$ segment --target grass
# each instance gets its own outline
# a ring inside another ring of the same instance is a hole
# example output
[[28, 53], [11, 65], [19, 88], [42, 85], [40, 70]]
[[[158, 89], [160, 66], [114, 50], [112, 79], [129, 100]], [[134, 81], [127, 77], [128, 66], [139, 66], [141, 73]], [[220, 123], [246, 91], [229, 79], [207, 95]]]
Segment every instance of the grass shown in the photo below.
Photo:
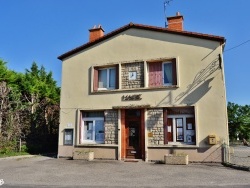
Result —
[[0, 151], [0, 158], [2, 158], [14, 156], [27, 155], [29, 155], [29, 153], [25, 152], [15, 152], [1, 153]]

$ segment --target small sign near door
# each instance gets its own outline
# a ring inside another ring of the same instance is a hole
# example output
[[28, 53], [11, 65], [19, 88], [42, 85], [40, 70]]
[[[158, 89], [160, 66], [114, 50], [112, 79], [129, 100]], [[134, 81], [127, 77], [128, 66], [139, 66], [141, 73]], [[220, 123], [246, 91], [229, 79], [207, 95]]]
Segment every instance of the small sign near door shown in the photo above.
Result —
[[152, 132], [148, 132], [148, 137], [153, 137], [153, 133]]

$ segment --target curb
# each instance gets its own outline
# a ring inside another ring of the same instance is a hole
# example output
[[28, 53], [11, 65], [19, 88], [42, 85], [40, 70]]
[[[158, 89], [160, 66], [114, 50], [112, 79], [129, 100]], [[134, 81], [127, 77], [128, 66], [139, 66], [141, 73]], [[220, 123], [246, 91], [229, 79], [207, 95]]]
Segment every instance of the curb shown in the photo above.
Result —
[[18, 156], [13, 156], [0, 158], [0, 160], [6, 160], [17, 159], [21, 159], [30, 158], [38, 156], [39, 155], [22, 155]]
[[224, 166], [239, 170], [248, 171], [250, 171], [250, 167], [238, 165], [230, 163], [222, 163]]

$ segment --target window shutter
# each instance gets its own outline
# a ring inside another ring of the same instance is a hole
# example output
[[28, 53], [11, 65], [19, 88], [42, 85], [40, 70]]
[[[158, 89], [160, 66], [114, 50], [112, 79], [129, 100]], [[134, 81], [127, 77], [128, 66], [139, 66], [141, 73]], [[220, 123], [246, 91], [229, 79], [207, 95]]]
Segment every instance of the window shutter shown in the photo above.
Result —
[[177, 74], [176, 70], [177, 72], [176, 67], [176, 59], [173, 59], [172, 62], [172, 75], [173, 79], [172, 77], [173, 83], [171, 84], [176, 85], [177, 85]]
[[119, 89], [119, 64], [117, 64], [116, 67], [116, 87], [114, 88]]
[[152, 63], [149, 63], [149, 87], [153, 87], [162, 86], [162, 62], [156, 62]]
[[165, 109], [163, 115], [164, 129], [164, 144], [168, 144], [168, 124], [167, 120], [168, 116], [168, 111], [166, 110]]
[[172, 126], [173, 119], [171, 118], [167, 118], [167, 126], [170, 127], [171, 127], [171, 132], [168, 132], [167, 135], [168, 142], [174, 141], [173, 140], [173, 124]]
[[94, 68], [94, 72], [93, 83], [93, 90], [96, 91], [98, 90], [98, 69], [96, 68]]

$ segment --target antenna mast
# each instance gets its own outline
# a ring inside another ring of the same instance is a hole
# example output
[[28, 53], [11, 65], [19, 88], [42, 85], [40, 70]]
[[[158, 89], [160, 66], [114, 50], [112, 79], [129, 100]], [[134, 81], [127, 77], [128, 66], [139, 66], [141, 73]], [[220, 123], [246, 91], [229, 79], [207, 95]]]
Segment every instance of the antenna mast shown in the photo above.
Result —
[[166, 11], [167, 5], [170, 5], [170, 2], [174, 0], [165, 0], [164, 3], [164, 13], [165, 19], [164, 17], [165, 21], [165, 28], [167, 28], [167, 23], [166, 18], [167, 16]]

